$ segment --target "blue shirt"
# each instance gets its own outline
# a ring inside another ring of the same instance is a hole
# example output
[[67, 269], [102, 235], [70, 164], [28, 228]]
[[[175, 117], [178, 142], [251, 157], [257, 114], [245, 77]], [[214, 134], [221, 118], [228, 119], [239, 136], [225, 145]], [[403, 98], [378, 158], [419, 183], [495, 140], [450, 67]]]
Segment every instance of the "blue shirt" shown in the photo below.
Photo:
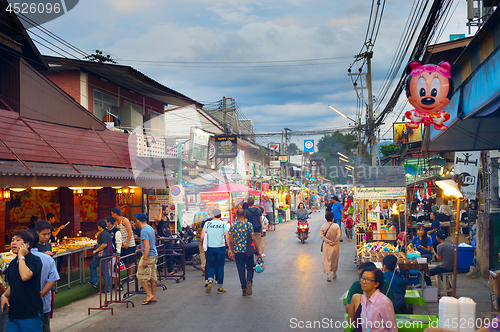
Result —
[[[158, 255], [155, 243], [155, 234], [153, 229], [150, 225], [146, 225], [142, 227], [141, 232], [141, 241], [148, 240], [150, 248], [149, 252], [148, 257], [154, 257], [158, 256]], [[145, 245], [144, 247], [144, 242], [142, 242], [142, 251], [144, 254]]]
[[[440, 221], [435, 218], [435, 219], [431, 221], [431, 226], [430, 230], [436, 229], [440, 229]], [[436, 232], [434, 232], [430, 234], [430, 235], [432, 239], [432, 244], [433, 244], [437, 243], [436, 234]]]
[[[399, 274], [394, 274], [396, 273], [389, 271], [385, 271], [387, 272], [383, 272], [384, 278], [389, 284], [394, 294], [395, 299], [393, 301], [393, 307], [397, 308], [405, 303], [404, 297], [406, 292], [406, 286], [408, 284], [405, 278]], [[392, 278], [392, 283], [390, 282]]]
[[342, 219], [342, 211], [343, 207], [341, 203], [339, 202], [338, 202], [332, 205], [332, 211], [334, 214], [334, 219]]
[[[411, 242], [420, 253], [422, 255], [432, 255], [432, 252], [428, 252], [417, 247], [421, 245], [421, 241], [419, 236], [417, 236], [413, 238]], [[430, 237], [428, 235], [427, 237], [427, 247], [432, 245], [432, 241]]]
[[224, 233], [229, 231], [229, 227], [227, 222], [223, 220], [213, 219], [214, 220], [207, 221], [204, 226], [203, 230], [207, 233], [207, 244], [209, 248], [216, 248], [225, 247], [225, 242]]
[[[31, 253], [40, 258], [42, 262], [42, 267], [40, 279], [40, 285], [41, 283], [40, 291], [44, 287], [47, 282], [56, 281], [60, 279], [56, 266], [54, 259], [50, 256], [44, 253], [40, 253], [37, 248], [32, 248]], [[52, 291], [50, 291], [42, 298], [43, 304], [43, 313], [50, 313], [51, 309]]]

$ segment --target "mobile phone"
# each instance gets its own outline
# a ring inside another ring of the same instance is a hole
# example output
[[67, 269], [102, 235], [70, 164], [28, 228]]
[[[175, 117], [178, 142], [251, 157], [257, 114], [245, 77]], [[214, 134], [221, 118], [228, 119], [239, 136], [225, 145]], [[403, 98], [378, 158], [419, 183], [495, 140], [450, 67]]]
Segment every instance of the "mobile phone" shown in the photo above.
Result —
[[71, 223], [70, 222], [69, 220], [64, 226], [66, 227], [67, 226]]
[[3, 307], [2, 312], [5, 313], [8, 308], [8, 306], [6, 302]]

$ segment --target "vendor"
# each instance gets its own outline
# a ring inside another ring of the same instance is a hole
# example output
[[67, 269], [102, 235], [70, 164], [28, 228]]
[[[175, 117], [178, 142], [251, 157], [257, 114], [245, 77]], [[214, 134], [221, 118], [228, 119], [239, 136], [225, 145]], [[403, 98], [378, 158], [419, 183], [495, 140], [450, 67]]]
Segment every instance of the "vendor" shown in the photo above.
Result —
[[439, 244], [437, 241], [436, 236], [436, 232], [439, 228], [440, 230], [440, 222], [436, 217], [434, 212], [431, 212], [430, 214], [431, 224], [431, 228], [429, 232], [428, 233], [430, 234], [432, 241], [432, 245], [434, 250], [437, 250], [437, 245]]
[[[347, 296], [345, 301], [346, 307], [346, 313], [349, 313], [349, 308], [350, 310], [352, 296], [355, 294], [363, 294], [363, 290], [361, 286], [359, 279], [353, 283], [350, 288]], [[362, 274], [363, 270], [368, 269], [376, 269], [375, 263], [371, 262], [366, 262], [361, 264], [360, 264], [358, 268], [358, 273], [360, 279]], [[392, 290], [389, 286], [389, 284], [386, 280], [381, 291], [388, 296], [391, 301], [394, 301], [395, 298]]]
[[427, 235], [427, 231], [423, 225], [418, 225], [417, 232], [418, 236], [414, 237], [411, 242], [408, 246], [408, 250], [413, 250], [416, 248], [422, 257], [426, 258], [429, 263], [432, 259], [432, 251], [433, 253], [432, 244], [432, 238]]
[[[429, 270], [429, 274], [431, 277], [438, 274], [450, 272], [453, 272], [454, 268], [454, 248], [452, 244], [445, 241], [446, 237], [446, 232], [440, 228], [436, 233], [437, 241], [440, 243], [437, 247], [437, 252], [432, 250], [433, 254], [438, 258], [436, 259], [442, 263], [438, 266]], [[428, 286], [432, 285], [430, 277], [426, 275], [425, 278], [426, 283]]]

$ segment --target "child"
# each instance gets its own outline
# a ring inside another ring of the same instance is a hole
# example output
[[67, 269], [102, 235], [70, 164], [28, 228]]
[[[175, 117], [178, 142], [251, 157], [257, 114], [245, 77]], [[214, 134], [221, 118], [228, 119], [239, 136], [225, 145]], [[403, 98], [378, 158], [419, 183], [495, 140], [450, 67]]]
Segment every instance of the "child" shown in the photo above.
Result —
[[350, 212], [347, 216], [347, 217], [344, 224], [345, 224], [345, 232], [347, 237], [347, 241], [352, 241], [352, 236], [353, 222], [352, 215]]

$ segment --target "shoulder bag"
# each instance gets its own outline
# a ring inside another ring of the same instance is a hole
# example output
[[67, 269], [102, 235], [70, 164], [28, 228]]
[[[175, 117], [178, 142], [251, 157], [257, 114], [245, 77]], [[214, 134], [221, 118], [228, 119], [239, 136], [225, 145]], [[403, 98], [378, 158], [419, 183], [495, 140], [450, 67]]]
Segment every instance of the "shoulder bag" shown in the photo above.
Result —
[[[325, 237], [326, 237], [328, 233], [330, 228], [333, 224], [333, 220], [332, 222], [328, 228], [326, 234], [325, 232]], [[323, 252], [323, 249], [324, 239], [321, 244], [321, 246], [320, 251]]]

